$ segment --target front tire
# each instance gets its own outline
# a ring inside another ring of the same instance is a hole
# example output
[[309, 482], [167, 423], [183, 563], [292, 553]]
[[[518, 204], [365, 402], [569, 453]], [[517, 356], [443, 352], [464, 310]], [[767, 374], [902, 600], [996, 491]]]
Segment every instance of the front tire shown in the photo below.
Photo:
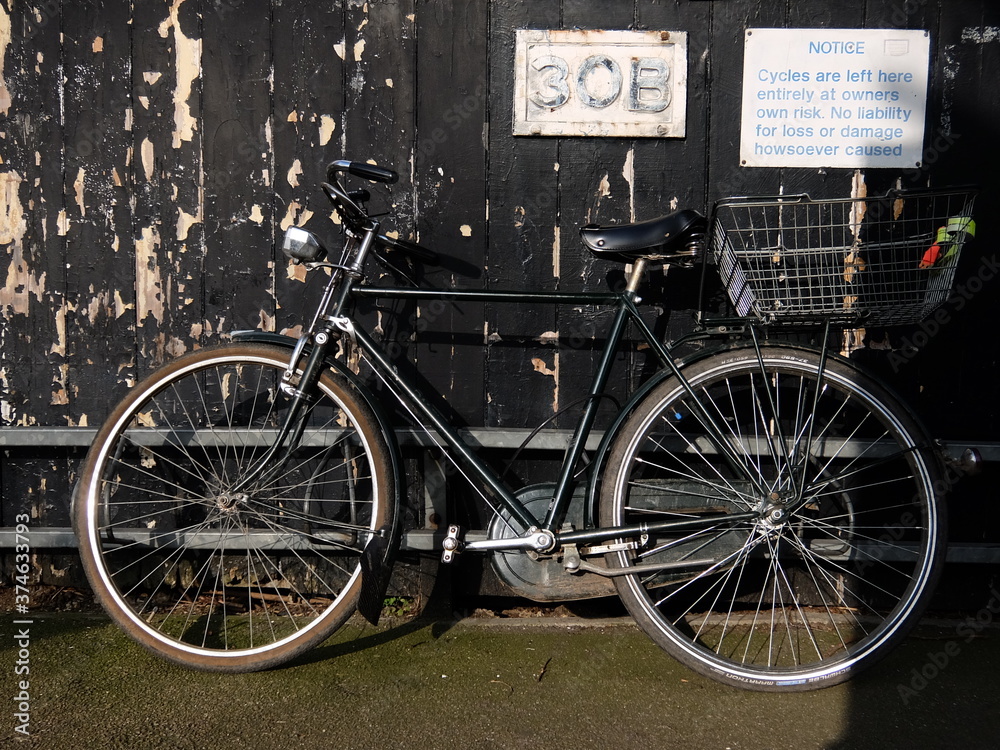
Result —
[[599, 519], [603, 526], [678, 521], [676, 527], [652, 531], [637, 548], [609, 552], [607, 564], [618, 569], [646, 565], [642, 572], [615, 578], [619, 595], [642, 629], [660, 646], [694, 670], [725, 683], [758, 690], [804, 690], [837, 684], [878, 659], [901, 640], [921, 615], [936, 581], [945, 550], [945, 517], [935, 492], [938, 464], [925, 433], [893, 395], [845, 361], [830, 357], [818, 387], [819, 354], [791, 348], [764, 348], [760, 362], [754, 350], [735, 350], [698, 361], [684, 371], [690, 390], [674, 377], [652, 390], [623, 425], [608, 457], [609, 475], [603, 486]]
[[213, 671], [251, 671], [275, 666], [313, 647], [339, 628], [356, 609], [361, 583], [361, 554], [370, 539], [391, 529], [396, 503], [389, 451], [373, 414], [344, 379], [328, 371], [321, 376], [314, 401], [305, 408], [297, 448], [249, 487], [238, 485], [271, 446], [291, 402], [279, 387], [290, 356], [285, 349], [255, 344], [235, 344], [197, 351], [170, 362], [134, 388], [107, 418], [83, 464], [74, 502], [74, 520], [85, 570], [96, 594], [111, 618], [148, 650], [184, 666]]

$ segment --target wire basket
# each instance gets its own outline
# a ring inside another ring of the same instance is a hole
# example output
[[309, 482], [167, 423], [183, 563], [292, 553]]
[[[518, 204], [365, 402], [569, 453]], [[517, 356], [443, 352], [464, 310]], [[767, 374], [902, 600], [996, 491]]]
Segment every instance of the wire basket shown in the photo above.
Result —
[[711, 249], [731, 301], [740, 317], [755, 317], [764, 322], [809, 324], [828, 319], [839, 324], [892, 325], [918, 322], [947, 300], [951, 291], [962, 246], [976, 231], [971, 216], [976, 191], [970, 187], [939, 190], [894, 191], [879, 197], [814, 201], [804, 194], [767, 198], [729, 198], [716, 203], [712, 224]]

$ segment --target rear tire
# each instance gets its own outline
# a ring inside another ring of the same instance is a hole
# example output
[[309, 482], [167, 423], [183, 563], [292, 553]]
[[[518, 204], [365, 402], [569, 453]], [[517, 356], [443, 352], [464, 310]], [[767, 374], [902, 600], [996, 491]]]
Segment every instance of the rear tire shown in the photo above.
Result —
[[797, 691], [837, 684], [878, 659], [900, 641], [918, 620], [934, 588], [945, 550], [945, 520], [936, 490], [939, 464], [924, 432], [893, 394], [842, 359], [829, 358], [817, 398], [818, 353], [790, 348], [764, 348], [763, 370], [754, 350], [737, 350], [701, 359], [683, 371], [691, 391], [674, 377], [652, 390], [623, 425], [610, 451], [600, 510], [601, 526], [684, 520], [688, 524], [650, 533], [637, 549], [610, 552], [607, 564], [618, 569], [659, 563], [672, 566], [615, 578], [619, 595], [641, 628], [660, 646], [694, 670], [725, 683], [758, 690]]
[[112, 619], [147, 649], [167, 659], [197, 669], [234, 672], [269, 668], [296, 656], [327, 638], [355, 612], [361, 585], [361, 554], [370, 539], [391, 529], [396, 502], [389, 451], [374, 414], [344, 379], [328, 371], [321, 376], [315, 400], [306, 410], [301, 438], [283, 466], [241, 491], [236, 485], [272, 445], [290, 400], [278, 387], [290, 357], [285, 349], [255, 344], [235, 344], [200, 350], [174, 360], [134, 388], [107, 418], [83, 464], [72, 513], [85, 569], [95, 593]]

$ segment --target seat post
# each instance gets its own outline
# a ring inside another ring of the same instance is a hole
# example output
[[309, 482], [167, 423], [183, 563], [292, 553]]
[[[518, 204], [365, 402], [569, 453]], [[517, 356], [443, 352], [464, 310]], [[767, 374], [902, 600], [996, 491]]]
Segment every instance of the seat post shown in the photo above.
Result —
[[647, 258], [637, 258], [632, 264], [631, 272], [626, 289], [627, 292], [636, 293], [641, 282], [646, 268], [647, 262]]

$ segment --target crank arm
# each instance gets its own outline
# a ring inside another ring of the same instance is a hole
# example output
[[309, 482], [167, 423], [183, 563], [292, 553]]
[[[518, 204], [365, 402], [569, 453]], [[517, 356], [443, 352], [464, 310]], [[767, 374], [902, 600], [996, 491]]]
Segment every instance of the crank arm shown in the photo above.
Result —
[[539, 552], [547, 552], [554, 547], [556, 541], [550, 532], [531, 527], [523, 536], [509, 539], [482, 539], [471, 541], [466, 541], [461, 538], [461, 529], [456, 525], [451, 525], [445, 538], [442, 542], [442, 562], [450, 564], [458, 553], [465, 551], [524, 550], [531, 550]]
[[553, 535], [547, 532], [536, 530], [532, 530], [521, 537], [506, 539], [498, 539], [466, 542], [464, 549], [468, 551], [484, 551], [516, 549], [532, 550], [542, 552], [547, 550], [553, 545]]

